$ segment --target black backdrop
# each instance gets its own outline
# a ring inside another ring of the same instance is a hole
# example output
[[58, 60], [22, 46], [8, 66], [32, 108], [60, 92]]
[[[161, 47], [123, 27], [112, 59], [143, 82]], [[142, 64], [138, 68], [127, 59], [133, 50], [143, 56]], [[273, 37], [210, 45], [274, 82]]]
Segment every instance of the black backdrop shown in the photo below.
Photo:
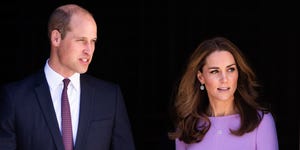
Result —
[[[188, 56], [203, 39], [216, 35], [225, 36], [232, 40], [246, 55], [258, 76], [260, 83], [264, 86], [263, 97], [266, 101], [271, 103], [272, 108], [275, 113], [280, 149], [297, 149], [299, 140], [298, 133], [298, 111], [295, 102], [300, 99], [295, 99], [295, 79], [299, 78], [294, 72], [300, 69], [292, 65], [298, 63], [291, 52], [296, 50], [296, 30], [291, 30], [294, 25], [294, 13], [292, 7], [287, 7], [283, 3], [277, 4], [264, 1], [253, 1], [249, 2], [241, 1], [231, 2], [219, 1], [153, 1], [149, 0], [129, 1], [115, 1], [76, 1], [75, 3], [82, 5], [93, 13], [98, 24], [98, 40], [93, 60], [88, 72], [94, 76], [120, 84], [122, 89], [131, 122], [137, 149], [142, 150], [174, 150], [174, 142], [167, 139], [167, 132], [173, 128], [169, 117], [168, 108], [172, 91], [183, 70]], [[43, 66], [49, 54], [49, 46], [47, 36], [47, 22], [51, 11], [58, 6], [72, 1], [45, 0], [40, 2], [18, 1], [2, 2], [1, 7], [1, 68], [1, 84], [22, 78], [36, 71]]]

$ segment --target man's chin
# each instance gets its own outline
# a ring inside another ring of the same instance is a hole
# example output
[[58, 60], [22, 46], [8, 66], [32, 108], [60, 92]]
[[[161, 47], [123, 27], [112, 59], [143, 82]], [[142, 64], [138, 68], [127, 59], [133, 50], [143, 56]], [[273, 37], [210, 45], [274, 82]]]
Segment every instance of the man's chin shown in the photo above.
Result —
[[78, 70], [78, 73], [82, 74], [87, 72], [88, 68], [84, 69], [82, 69]]

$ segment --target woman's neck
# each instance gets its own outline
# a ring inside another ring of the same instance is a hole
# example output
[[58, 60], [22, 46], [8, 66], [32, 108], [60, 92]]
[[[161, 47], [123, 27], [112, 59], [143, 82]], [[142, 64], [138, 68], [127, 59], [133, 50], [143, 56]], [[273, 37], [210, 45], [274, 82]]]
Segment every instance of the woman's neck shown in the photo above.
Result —
[[235, 114], [237, 113], [237, 109], [235, 107], [233, 101], [232, 103], [226, 102], [223, 102], [219, 103], [210, 103], [209, 107], [207, 111], [209, 116], [217, 117], [220, 116], [226, 116], [230, 115]]

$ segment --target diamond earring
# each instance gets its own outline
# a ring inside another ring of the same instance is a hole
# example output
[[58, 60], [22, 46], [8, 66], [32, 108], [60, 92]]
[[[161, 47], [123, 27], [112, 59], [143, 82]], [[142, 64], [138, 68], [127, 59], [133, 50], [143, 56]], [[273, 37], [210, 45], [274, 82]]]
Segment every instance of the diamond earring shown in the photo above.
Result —
[[204, 84], [201, 84], [200, 86], [200, 90], [203, 91], [204, 91], [204, 88], [205, 90]]

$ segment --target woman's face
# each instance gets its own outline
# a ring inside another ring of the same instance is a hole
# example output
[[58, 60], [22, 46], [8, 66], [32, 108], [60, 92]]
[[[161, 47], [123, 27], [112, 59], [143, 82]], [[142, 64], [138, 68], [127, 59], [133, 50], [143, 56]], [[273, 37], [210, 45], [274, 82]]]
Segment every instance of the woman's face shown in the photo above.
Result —
[[234, 94], [236, 90], [237, 86], [238, 76], [238, 71], [237, 66], [235, 60], [233, 56], [230, 52], [226, 51], [215, 51], [208, 56], [202, 69], [202, 74], [199, 70], [197, 76], [199, 81], [203, 84], [204, 84], [209, 97], [210, 101], [219, 101], [234, 100]]

